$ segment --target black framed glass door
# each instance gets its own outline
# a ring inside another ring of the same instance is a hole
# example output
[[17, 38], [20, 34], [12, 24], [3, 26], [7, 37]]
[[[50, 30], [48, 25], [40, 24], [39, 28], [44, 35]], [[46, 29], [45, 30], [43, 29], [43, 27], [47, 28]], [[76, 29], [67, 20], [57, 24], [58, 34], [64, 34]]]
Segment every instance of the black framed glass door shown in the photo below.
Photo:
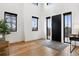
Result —
[[62, 14], [64, 15], [64, 41], [65, 43], [69, 43], [70, 42], [69, 37], [71, 35], [72, 31], [72, 13], [70, 12]]
[[51, 18], [50, 17], [46, 17], [46, 35], [48, 40], [52, 39], [51, 38]]

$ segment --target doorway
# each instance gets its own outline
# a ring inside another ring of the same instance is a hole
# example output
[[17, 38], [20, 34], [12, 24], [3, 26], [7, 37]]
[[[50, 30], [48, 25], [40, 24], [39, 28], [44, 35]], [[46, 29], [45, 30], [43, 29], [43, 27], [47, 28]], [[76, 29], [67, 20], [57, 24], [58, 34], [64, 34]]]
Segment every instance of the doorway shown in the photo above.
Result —
[[52, 30], [51, 26], [52, 22], [51, 24], [51, 17], [46, 17], [46, 32], [47, 36], [46, 34], [47, 40], [51, 40], [51, 28]]
[[63, 14], [64, 18], [63, 16], [64, 20], [63, 19], [64, 22], [64, 42], [66, 43], [70, 43], [69, 36], [71, 35], [72, 31], [72, 13], [70, 12], [66, 13]]

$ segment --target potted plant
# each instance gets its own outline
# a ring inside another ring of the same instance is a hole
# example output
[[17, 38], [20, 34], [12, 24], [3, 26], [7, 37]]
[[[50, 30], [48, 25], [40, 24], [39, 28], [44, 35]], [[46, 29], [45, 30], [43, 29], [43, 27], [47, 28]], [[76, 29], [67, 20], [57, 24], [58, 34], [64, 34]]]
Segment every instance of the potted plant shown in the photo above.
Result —
[[10, 30], [8, 25], [6, 24], [4, 20], [1, 20], [0, 23], [0, 33], [3, 37], [3, 40], [5, 40], [5, 36], [6, 34], [10, 34]]

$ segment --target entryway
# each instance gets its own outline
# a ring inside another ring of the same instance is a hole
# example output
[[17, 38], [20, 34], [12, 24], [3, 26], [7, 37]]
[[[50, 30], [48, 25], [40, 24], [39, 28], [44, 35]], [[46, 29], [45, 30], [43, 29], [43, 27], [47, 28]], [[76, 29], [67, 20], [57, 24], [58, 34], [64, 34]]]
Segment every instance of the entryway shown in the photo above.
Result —
[[61, 42], [61, 14], [57, 14], [59, 15], [55, 15], [51, 17], [46, 17], [46, 36], [48, 40], [51, 40], [54, 41], [52, 40], [57, 41]]

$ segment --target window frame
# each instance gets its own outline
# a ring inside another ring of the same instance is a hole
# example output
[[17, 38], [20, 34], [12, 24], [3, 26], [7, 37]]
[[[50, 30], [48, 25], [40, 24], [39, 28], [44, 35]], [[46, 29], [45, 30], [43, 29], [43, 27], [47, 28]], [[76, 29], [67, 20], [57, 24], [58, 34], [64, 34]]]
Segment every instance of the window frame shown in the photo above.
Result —
[[[11, 24], [11, 28], [10, 31], [13, 32], [17, 32], [17, 14], [9, 12], [4, 12], [4, 19], [5, 23], [10, 23]], [[15, 22], [16, 20], [15, 26], [16, 26], [15, 30], [12, 30], [12, 24], [12, 20], [10, 20], [11, 22], [6, 22], [6, 18], [5, 18], [7, 13], [8, 14], [11, 16], [14, 15], [16, 18]]]
[[[32, 31], [38, 31], [38, 19], [40, 19], [37, 17], [36, 16], [32, 16], [32, 18], [35, 18], [37, 20], [37, 26], [35, 30], [33, 29], [33, 27], [32, 27]], [[33, 20], [33, 19], [32, 20]], [[33, 26], [33, 25], [32, 26]]]

